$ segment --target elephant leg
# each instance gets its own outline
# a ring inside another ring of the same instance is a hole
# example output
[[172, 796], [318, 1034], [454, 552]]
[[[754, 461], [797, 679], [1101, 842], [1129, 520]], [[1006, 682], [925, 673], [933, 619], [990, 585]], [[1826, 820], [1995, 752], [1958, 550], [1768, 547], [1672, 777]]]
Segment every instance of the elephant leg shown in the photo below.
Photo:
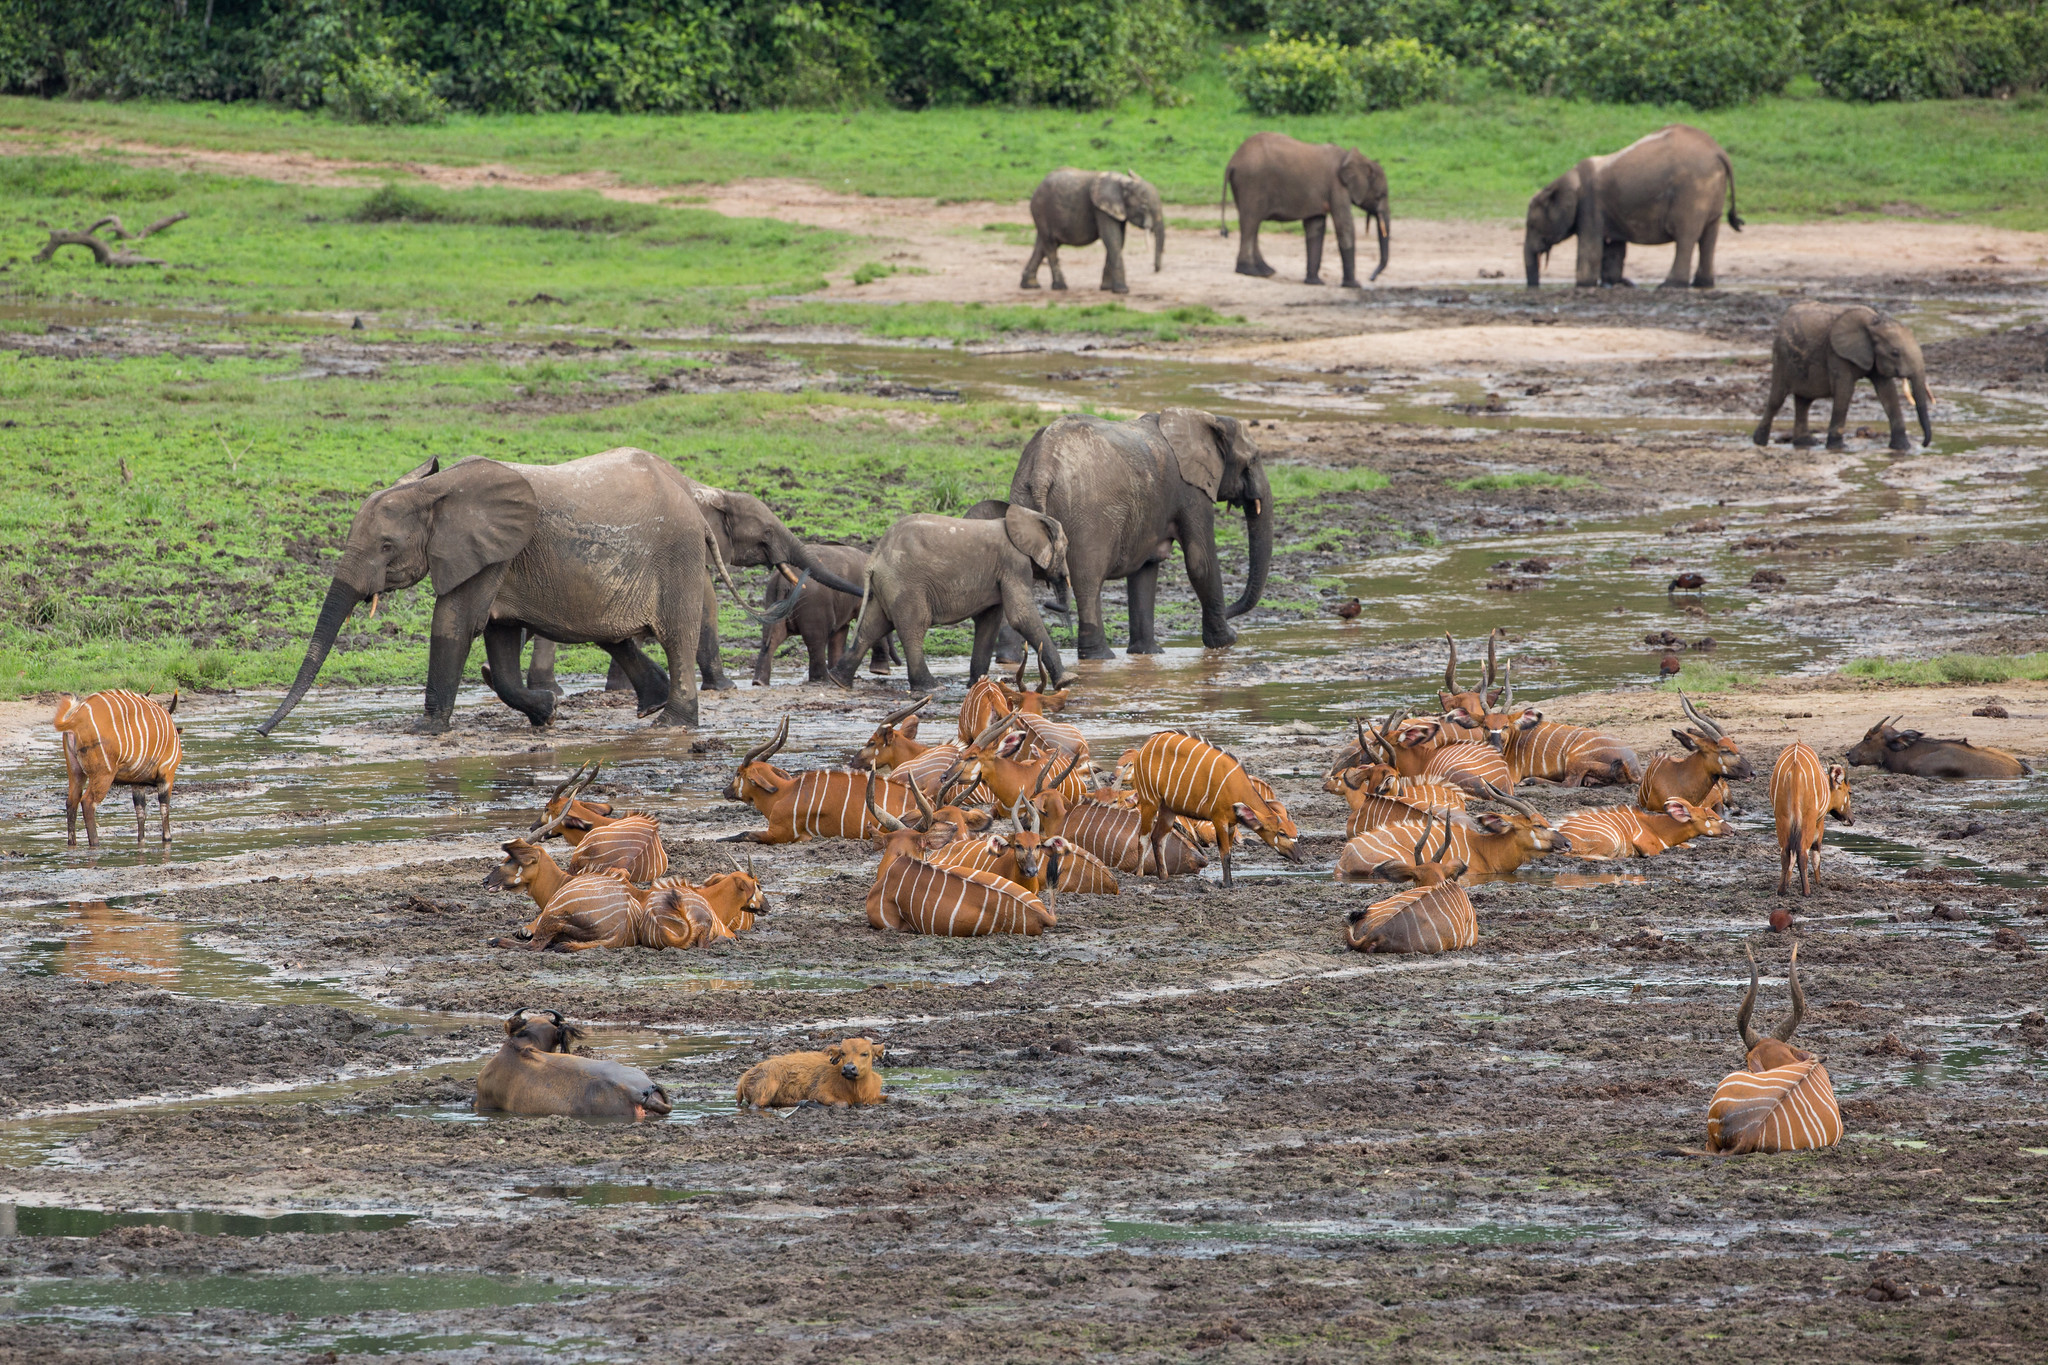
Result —
[[1303, 225], [1306, 253], [1306, 265], [1305, 284], [1321, 285], [1320, 268], [1327, 225], [1327, 215], [1317, 215], [1303, 219]]
[[1046, 234], [1041, 231], [1037, 236], [1033, 250], [1024, 269], [1020, 285], [1023, 289], [1039, 289], [1038, 275], [1042, 262], [1047, 258], [1049, 241]]
[[1753, 442], [1758, 446], [1768, 446], [1772, 426], [1789, 393], [1789, 385], [1776, 371], [1774, 366], [1768, 397], [1762, 416], [1753, 433]]
[[525, 633], [518, 623], [510, 621], [492, 621], [485, 626], [483, 633], [486, 655], [490, 663], [490, 685], [504, 703], [526, 715], [533, 725], [542, 726], [550, 721], [554, 705], [554, 693], [544, 689], [528, 689], [520, 685], [519, 656]]
[[1058, 651], [1038, 611], [1033, 595], [1033, 582], [1026, 580], [1020, 583], [1008, 582], [1003, 583], [1001, 609], [1003, 617], [1038, 654], [1054, 685], [1058, 685], [1065, 674]]
[[[464, 668], [472, 646], [487, 621], [491, 602], [502, 578], [489, 573], [476, 575], [453, 591], [437, 599], [430, 624], [429, 658], [424, 713], [413, 729], [421, 733], [440, 733], [449, 727]], [[517, 675], [516, 652], [509, 664], [508, 679]]]
[[1626, 241], [1605, 241], [1601, 251], [1600, 281], [1602, 285], [1622, 287], [1630, 287], [1630, 283], [1625, 277], [1624, 271], [1627, 246]]
[[974, 640], [970, 660], [970, 683], [986, 674], [995, 655], [996, 643], [1006, 634], [1019, 640], [1020, 656], [1024, 647], [1021, 638], [1010, 632], [1004, 624], [1004, 614], [1000, 606], [989, 608], [974, 616]]
[[829, 668], [839, 663], [843, 652], [843, 630], [836, 632], [824, 632], [814, 628], [803, 631], [803, 639], [808, 659], [807, 682], [820, 682], [825, 680]]
[[1889, 448], [1894, 452], [1905, 453], [1913, 448], [1905, 421], [1897, 382], [1894, 378], [1873, 375], [1873, 386], [1887, 417], [1889, 426]]
[[1014, 664], [1025, 661], [1028, 657], [1027, 647], [1021, 637], [998, 617], [998, 635], [994, 645], [992, 658], [995, 663]]
[[528, 632], [526, 637], [532, 641], [532, 652], [526, 675], [526, 684], [529, 689], [544, 690], [556, 696], [562, 696], [566, 693], [556, 679], [556, 667], [558, 648], [556, 642]]
[[1105, 254], [1101, 284], [1102, 290], [1119, 294], [1129, 293], [1124, 273], [1122, 257], [1126, 226], [1124, 222], [1098, 210], [1097, 215], [1097, 229]]
[[1831, 451], [1845, 450], [1844, 430], [1856, 382], [1860, 376], [1846, 365], [1838, 362], [1832, 374], [1832, 389], [1830, 417], [1825, 448]]
[[1078, 624], [1077, 635], [1077, 656], [1086, 659], [1107, 659], [1115, 656], [1107, 640], [1101, 601], [1102, 583], [1101, 579], [1076, 577], [1072, 580]]
[[1362, 287], [1356, 275], [1356, 254], [1355, 221], [1348, 208], [1341, 202], [1333, 214], [1334, 226], [1342, 274], [1340, 287], [1356, 289]]
[[[692, 653], [701, 649], [707, 625], [704, 608], [711, 597], [709, 576], [700, 568], [693, 579], [667, 583], [658, 600], [663, 614], [653, 625], [654, 633], [666, 656], [669, 687], [652, 724], [657, 727], [677, 726], [695, 728], [699, 723], [699, 684], [691, 663]], [[644, 700], [639, 714], [646, 715], [653, 708]]]
[[[897, 628], [905, 656], [909, 685], [913, 691], [921, 692], [935, 690], [937, 684], [926, 663], [924, 645], [929, 623], [921, 622], [898, 622]], [[835, 676], [842, 675], [850, 679], [854, 671], [853, 666], [861, 656], [862, 650], [850, 651], [842, 660], [842, 666], [835, 670]]]
[[605, 684], [606, 692], [629, 690], [633, 688], [630, 674], [614, 657], [608, 665]]
[[754, 686], [769, 686], [772, 681], [774, 655], [788, 637], [787, 620], [773, 623], [763, 628], [762, 642], [754, 664], [751, 681]]
[[1059, 243], [1055, 241], [1050, 243], [1046, 259], [1050, 268], [1051, 280], [1051, 288], [1056, 291], [1066, 291], [1068, 287], [1058, 253]]
[[1239, 249], [1235, 268], [1237, 273], [1259, 277], [1269, 277], [1276, 273], [1264, 259], [1259, 249], [1258, 236], [1262, 220], [1256, 214], [1248, 214], [1240, 207]]
[[1814, 399], [1801, 396], [1794, 398], [1794, 424], [1791, 444], [1796, 448], [1810, 448], [1818, 444], [1810, 430], [1810, 411]]
[[1708, 289], [1715, 287], [1715, 256], [1721, 219], [1717, 216], [1709, 219], [1698, 236], [1698, 255], [1692, 281], [1693, 288]]
[[859, 658], [873, 649], [895, 628], [904, 638], [908, 649], [907, 635], [882, 606], [880, 597], [870, 596], [863, 605], [852, 647], [827, 669], [828, 680], [843, 688], [851, 688], [853, 680], [854, 665]]
[[1155, 621], [1157, 582], [1160, 565], [1156, 560], [1143, 566], [1127, 578], [1129, 634], [1128, 655], [1155, 654], [1163, 652], [1156, 640]]
[[1182, 537], [1184, 563], [1192, 586], [1201, 605], [1203, 622], [1202, 634], [1205, 647], [1220, 648], [1233, 644], [1237, 637], [1227, 620], [1220, 564], [1214, 545], [1213, 522], [1190, 528]]
[[1694, 235], [1679, 234], [1675, 236], [1673, 262], [1665, 280], [1661, 282], [1659, 288], [1690, 288], [1690, 278], [1697, 239]]
[[871, 649], [868, 667], [870, 674], [877, 676], [886, 676], [890, 671], [890, 667], [893, 660], [888, 638]]
[[664, 705], [669, 693], [670, 679], [667, 672], [629, 640], [601, 645], [611, 658], [613, 669], [617, 670], [636, 694], [637, 708], [642, 714]]
[[721, 646], [718, 630], [718, 605], [715, 585], [707, 574], [703, 593], [702, 630], [697, 644], [696, 660], [703, 687], [718, 691], [732, 690], [737, 686], [724, 672], [722, 667]]

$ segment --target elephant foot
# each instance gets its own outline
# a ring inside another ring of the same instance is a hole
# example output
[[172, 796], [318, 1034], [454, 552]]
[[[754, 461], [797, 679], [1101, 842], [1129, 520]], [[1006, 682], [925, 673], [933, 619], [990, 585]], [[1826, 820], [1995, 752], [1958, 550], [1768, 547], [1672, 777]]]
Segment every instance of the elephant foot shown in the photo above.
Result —
[[540, 693], [540, 704], [516, 708], [526, 715], [531, 725], [536, 728], [544, 727], [550, 724], [555, 707], [553, 694], [548, 693]]
[[835, 668], [826, 670], [825, 680], [844, 690], [850, 691], [853, 687], [853, 677], [850, 669], [843, 674]]
[[1341, 283], [1339, 287], [1347, 289], [1362, 289], [1362, 283], [1355, 278], [1346, 278]]
[[1907, 454], [1912, 452], [1913, 446], [1909, 438], [1900, 437], [1889, 442], [1888, 448], [1892, 453]]
[[1020, 289], [1037, 289], [1041, 287], [1038, 281], [1034, 278], [1026, 278], [1020, 284]]
[[1062, 280], [1056, 280], [1051, 284], [1051, 289], [1055, 291], [1064, 292], [1067, 290], [1067, 284]]
[[1262, 262], [1247, 266], [1242, 263], [1238, 264], [1235, 269], [1238, 274], [1264, 278], [1273, 276], [1276, 272], [1273, 268]]
[[[1808, 449], [1817, 447], [1822, 443], [1810, 436], [1795, 436], [1788, 441], [1792, 447], [1800, 449]], [[1834, 449], [1841, 449], [1840, 441], [1830, 441], [1829, 448]]]
[[1082, 659], [1101, 660], [1115, 658], [1115, 651], [1104, 642], [1092, 642], [1080, 646], [1076, 652], [1076, 657]]
[[1227, 626], [1212, 629], [1205, 626], [1203, 633], [1203, 643], [1206, 648], [1225, 648], [1234, 645], [1237, 639], [1235, 630]]
[[1323, 282], [1319, 275], [1305, 276], [1304, 283], [1310, 286], [1323, 286]]
[[1104, 291], [1119, 295], [1125, 295], [1130, 292], [1127, 286], [1117, 285], [1111, 286], [1104, 286]]
[[1770, 440], [1768, 429], [1755, 432], [1752, 437], [1753, 444], [1759, 447], [1768, 447]]
[[673, 702], [665, 704], [653, 718], [652, 728], [678, 727], [683, 728], [697, 728], [699, 724], [699, 711], [695, 699], [687, 702]]
[[868, 671], [872, 676], [885, 677], [891, 673], [891, 664], [885, 663], [871, 662], [868, 666]]
[[407, 728], [410, 733], [424, 735], [436, 735], [448, 732], [451, 727], [452, 716], [447, 714], [439, 715], [428, 714], [412, 721]]
[[738, 685], [728, 676], [720, 672], [704, 682], [704, 686], [714, 691], [729, 691], [736, 690]]
[[1826, 443], [1826, 449], [1831, 452], [1842, 452], [1846, 450], [1845, 440], [1839, 435], [1831, 434]]
[[1142, 655], [1154, 655], [1164, 653], [1163, 648], [1152, 640], [1133, 641], [1126, 649], [1126, 653], [1133, 656]]
[[936, 691], [939, 685], [935, 677], [927, 672], [919, 676], [912, 676], [908, 681], [909, 689], [914, 693], [919, 693]]

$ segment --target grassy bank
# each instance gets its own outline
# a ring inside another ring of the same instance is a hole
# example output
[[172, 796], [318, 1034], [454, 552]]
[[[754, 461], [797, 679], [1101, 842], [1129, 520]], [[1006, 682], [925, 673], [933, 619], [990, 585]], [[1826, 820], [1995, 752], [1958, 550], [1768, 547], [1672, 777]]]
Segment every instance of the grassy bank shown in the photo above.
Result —
[[435, 128], [367, 128], [258, 105], [115, 104], [0, 98], [0, 126], [16, 144], [76, 140], [244, 151], [289, 151], [380, 163], [502, 164], [537, 173], [609, 171], [630, 183], [669, 185], [759, 177], [796, 177], [856, 193], [1019, 201], [1047, 170], [1065, 164], [1136, 168], [1179, 204], [1214, 204], [1229, 153], [1249, 133], [1277, 126], [1306, 139], [1354, 143], [1388, 164], [1396, 217], [1520, 217], [1532, 191], [1587, 154], [1609, 151], [1667, 123], [1683, 121], [1708, 129], [1731, 151], [1743, 213], [1760, 221], [1802, 220], [1848, 214], [1956, 217], [2011, 227], [2048, 229], [2048, 177], [2041, 176], [2039, 147], [2048, 131], [2048, 98], [1855, 105], [1827, 99], [1807, 80], [1782, 97], [1725, 110], [1595, 105], [1507, 93], [1470, 78], [1456, 100], [1379, 113], [1275, 119], [1254, 115], [1228, 90], [1213, 54], [1180, 89], [1187, 103], [1166, 108], [1138, 98], [1106, 113], [1006, 108], [816, 111], [648, 116], [588, 114], [457, 116]]

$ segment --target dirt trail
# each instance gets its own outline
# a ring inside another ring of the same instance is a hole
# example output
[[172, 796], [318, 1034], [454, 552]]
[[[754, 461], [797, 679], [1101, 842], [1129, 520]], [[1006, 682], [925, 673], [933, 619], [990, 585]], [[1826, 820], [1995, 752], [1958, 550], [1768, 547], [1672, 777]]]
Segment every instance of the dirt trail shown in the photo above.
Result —
[[[583, 190], [626, 202], [700, 206], [728, 216], [771, 219], [850, 232], [871, 240], [874, 251], [860, 254], [900, 272], [859, 287], [837, 275], [820, 299], [871, 302], [1037, 302], [1050, 292], [1017, 287], [1029, 244], [1025, 202], [953, 202], [847, 194], [800, 180], [760, 178], [721, 184], [640, 185], [623, 183], [611, 170], [545, 176], [494, 164], [464, 166], [329, 159], [302, 153], [200, 150], [86, 137], [0, 143], [0, 154], [98, 153], [138, 164], [313, 185], [369, 187], [401, 175], [448, 189]], [[1965, 224], [1890, 221], [1752, 225], [1720, 236], [1718, 274], [1726, 289], [1821, 287], [1884, 281], [1907, 288], [1939, 282], [1981, 289], [2028, 282], [2048, 273], [2048, 234]], [[1219, 237], [1212, 203], [1170, 206], [1166, 269], [1152, 274], [1135, 238], [1129, 263], [1130, 306], [1153, 309], [1200, 305], [1299, 335], [1386, 329], [1400, 322], [1365, 312], [1382, 290], [1340, 291], [1334, 237], [1324, 259], [1325, 288], [1300, 284], [1305, 258], [1300, 230], [1275, 223], [1261, 234], [1262, 250], [1279, 275], [1265, 281], [1235, 274], [1236, 237]], [[1397, 192], [1391, 265], [1380, 283], [1386, 287], [1474, 285], [1519, 280], [1521, 225], [1518, 221], [1423, 220], [1401, 218]], [[1065, 251], [1069, 302], [1099, 302], [1100, 248]], [[1630, 275], [1645, 286], [1663, 278], [1669, 248], [1636, 248]], [[1569, 252], [1553, 255], [1547, 279], [1569, 280]], [[1361, 244], [1361, 274], [1370, 273], [1370, 250]]]

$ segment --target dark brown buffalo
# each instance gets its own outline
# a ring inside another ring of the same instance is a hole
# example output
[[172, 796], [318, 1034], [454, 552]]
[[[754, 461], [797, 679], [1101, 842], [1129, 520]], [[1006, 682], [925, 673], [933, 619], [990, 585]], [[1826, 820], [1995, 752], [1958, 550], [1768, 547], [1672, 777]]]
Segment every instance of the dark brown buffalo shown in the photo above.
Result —
[[1889, 772], [1932, 778], [1957, 779], [2011, 779], [2031, 774], [2031, 765], [2002, 749], [1973, 747], [1967, 740], [1928, 739], [1919, 731], [1896, 729], [1889, 718], [1881, 719], [1846, 756], [1849, 765], [1878, 766]]
[[548, 1010], [533, 1015], [522, 1007], [505, 1021], [506, 1041], [478, 1074], [475, 1111], [534, 1116], [613, 1117], [638, 1119], [669, 1114], [672, 1106], [664, 1089], [642, 1071], [613, 1062], [572, 1054], [569, 1049], [585, 1030], [566, 1022], [559, 1012]]

